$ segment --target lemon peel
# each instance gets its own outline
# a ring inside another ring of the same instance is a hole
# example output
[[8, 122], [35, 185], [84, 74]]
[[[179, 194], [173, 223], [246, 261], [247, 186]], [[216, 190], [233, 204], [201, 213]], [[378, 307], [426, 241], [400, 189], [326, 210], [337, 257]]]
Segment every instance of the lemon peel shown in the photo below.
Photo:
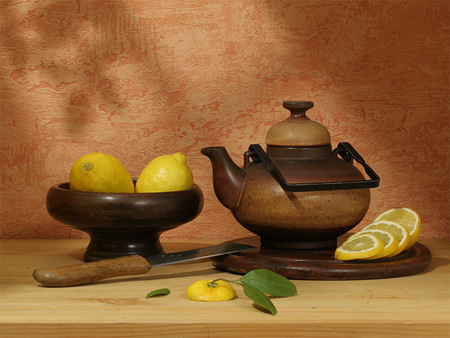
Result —
[[221, 279], [217, 280], [208, 279], [204, 279], [195, 282], [190, 285], [187, 290], [187, 295], [190, 300], [196, 301], [211, 302], [215, 302], [228, 301], [234, 299], [236, 295], [235, 289], [227, 282]]
[[134, 186], [132, 178], [121, 162], [114, 157], [108, 154], [100, 153], [97, 152], [84, 155], [76, 160], [71, 169], [69, 177], [69, 185], [71, 190], [91, 192], [116, 193], [130, 193], [134, 192]]
[[180, 151], [171, 155], [163, 155], [155, 158], [147, 165], [141, 173], [136, 183], [136, 192], [141, 193], [165, 192], [185, 190], [192, 188], [193, 184], [193, 176], [191, 171], [186, 162], [186, 155]]

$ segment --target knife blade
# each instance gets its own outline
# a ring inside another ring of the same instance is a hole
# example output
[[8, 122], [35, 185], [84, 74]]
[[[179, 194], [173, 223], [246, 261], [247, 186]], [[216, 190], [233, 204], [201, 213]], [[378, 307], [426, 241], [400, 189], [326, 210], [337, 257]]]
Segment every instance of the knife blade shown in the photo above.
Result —
[[66, 266], [37, 269], [33, 271], [33, 278], [43, 286], [50, 287], [63, 287], [87, 284], [108, 278], [119, 276], [143, 274], [147, 273], [154, 267], [184, 262], [239, 252], [247, 250], [256, 249], [256, 247], [244, 244], [236, 243], [222, 243], [222, 244], [178, 252], [156, 255], [145, 257], [138, 255], [133, 255], [80, 264]]

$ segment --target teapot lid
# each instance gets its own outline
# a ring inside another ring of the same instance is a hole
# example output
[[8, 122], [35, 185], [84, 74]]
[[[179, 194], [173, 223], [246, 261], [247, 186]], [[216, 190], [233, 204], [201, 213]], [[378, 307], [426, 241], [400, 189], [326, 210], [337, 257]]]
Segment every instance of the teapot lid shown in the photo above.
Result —
[[285, 120], [277, 123], [270, 128], [266, 136], [265, 144], [272, 146], [282, 146], [299, 147], [320, 146], [331, 144], [330, 134], [324, 126], [318, 122], [310, 120], [306, 115], [306, 111], [314, 106], [313, 101], [283, 101], [283, 107], [291, 111], [291, 115]]

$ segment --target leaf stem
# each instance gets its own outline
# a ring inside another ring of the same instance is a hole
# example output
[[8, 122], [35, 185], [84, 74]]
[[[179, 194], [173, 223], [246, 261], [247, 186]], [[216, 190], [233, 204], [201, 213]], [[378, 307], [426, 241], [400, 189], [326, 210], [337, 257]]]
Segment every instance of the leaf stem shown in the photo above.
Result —
[[214, 283], [219, 280], [222, 280], [226, 282], [241, 286], [243, 286], [242, 282], [240, 282], [240, 279], [234, 280], [230, 280], [223, 278], [219, 278], [217, 279], [212, 281], [211, 283]]

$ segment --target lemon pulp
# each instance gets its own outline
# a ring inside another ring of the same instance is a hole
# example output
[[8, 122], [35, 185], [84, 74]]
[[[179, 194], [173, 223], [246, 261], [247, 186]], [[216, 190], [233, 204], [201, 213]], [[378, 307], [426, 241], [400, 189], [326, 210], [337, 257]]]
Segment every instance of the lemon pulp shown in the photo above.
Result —
[[[363, 255], [368, 256], [362, 259], [375, 259], [385, 257], [394, 257], [406, 249], [410, 248], [416, 243], [420, 233], [421, 227], [421, 221], [420, 217], [414, 210], [407, 208], [393, 208], [381, 213], [376, 219], [361, 230], [349, 237], [347, 241], [340, 247], [335, 250], [335, 258], [343, 260], [359, 258]], [[355, 245], [364, 246], [361, 239], [357, 242], [352, 242], [356, 238], [365, 235], [373, 235], [383, 242], [384, 246], [383, 250], [374, 255], [370, 256], [368, 253], [362, 254], [357, 250]]]
[[382, 241], [377, 237], [371, 234], [365, 233], [366, 234], [361, 234], [352, 238], [350, 238], [339, 247], [335, 250], [335, 258], [339, 260], [369, 259], [378, 255], [383, 251], [384, 245]]
[[381, 221], [375, 221], [366, 226], [362, 231], [375, 229], [387, 231], [396, 237], [398, 241], [398, 248], [396, 252], [390, 255], [391, 256], [395, 255], [401, 252], [407, 248], [410, 238], [409, 234], [405, 228], [396, 222], [379, 220]]
[[387, 231], [378, 229], [372, 229], [370, 230], [364, 230], [357, 233], [349, 237], [349, 239], [353, 238], [362, 234], [367, 234], [365, 233], [371, 234], [379, 238], [383, 242], [384, 246], [383, 250], [377, 255], [370, 258], [371, 259], [376, 259], [386, 257], [390, 257], [395, 255], [399, 253], [399, 243], [396, 237], [391, 233]]
[[403, 226], [408, 232], [410, 236], [409, 242], [405, 249], [407, 249], [413, 246], [417, 242], [421, 229], [421, 219], [417, 212], [409, 208], [400, 207], [402, 208], [393, 208], [386, 211], [379, 215], [374, 221], [379, 221], [383, 220], [392, 221], [396, 222]]

